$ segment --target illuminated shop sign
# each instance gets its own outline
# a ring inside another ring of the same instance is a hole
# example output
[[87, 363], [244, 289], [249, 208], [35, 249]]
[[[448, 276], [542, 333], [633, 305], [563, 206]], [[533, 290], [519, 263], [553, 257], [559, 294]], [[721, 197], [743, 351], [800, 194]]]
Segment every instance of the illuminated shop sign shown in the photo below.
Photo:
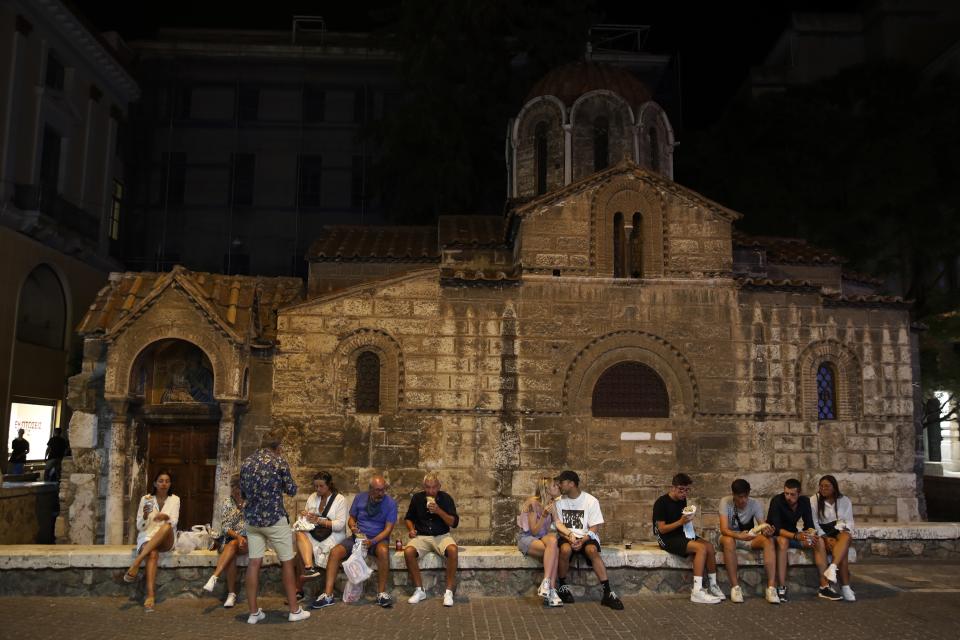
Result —
[[47, 443], [52, 434], [55, 419], [56, 403], [41, 404], [14, 402], [11, 405], [11, 413], [8, 436], [7, 451], [12, 451], [12, 442], [17, 437], [20, 429], [24, 430], [24, 437], [29, 443], [28, 460], [43, 460]]

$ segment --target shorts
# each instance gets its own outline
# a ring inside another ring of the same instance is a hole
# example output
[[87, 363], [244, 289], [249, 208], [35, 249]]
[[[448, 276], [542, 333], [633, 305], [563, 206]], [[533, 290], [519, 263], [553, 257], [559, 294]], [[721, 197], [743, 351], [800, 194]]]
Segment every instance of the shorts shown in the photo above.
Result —
[[286, 518], [282, 518], [273, 525], [266, 527], [247, 526], [248, 554], [250, 559], [259, 559], [264, 556], [268, 545], [274, 549], [281, 563], [295, 558], [293, 543], [293, 534], [290, 526]]
[[694, 541], [703, 541], [704, 539], [699, 536], [692, 541], [684, 536], [672, 536], [665, 539], [658, 539], [659, 547], [669, 553], [683, 557], [688, 557], [687, 547], [689, 542]]
[[788, 548], [793, 549], [804, 550], [808, 550], [813, 548], [811, 547], [804, 547], [801, 541], [794, 539], [790, 539], [789, 542]]
[[[586, 553], [586, 549], [590, 546], [594, 546], [599, 554], [601, 552], [601, 548], [598, 542], [592, 538], [587, 538], [580, 549], [572, 551], [571, 558], [575, 557], [578, 555], [582, 556], [586, 562], [588, 566], [592, 566], [592, 562], [590, 558]], [[564, 542], [562, 545], [570, 546], [570, 543]]]
[[449, 533], [444, 533], [436, 536], [422, 535], [409, 539], [404, 548], [412, 547], [417, 551], [419, 556], [432, 552], [441, 557], [445, 557], [447, 548], [451, 545], [456, 546], [456, 542]]
[[[347, 552], [347, 557], [351, 554], [356, 540], [355, 536], [349, 536], [339, 543], [339, 544], [345, 548]], [[381, 545], [385, 545], [389, 553], [389, 541], [385, 539], [367, 548], [367, 555], [375, 555], [376, 548]]]
[[524, 555], [528, 555], [530, 547], [533, 542], [541, 539], [534, 536], [527, 532], [523, 532], [519, 537], [517, 545], [520, 552]]
[[[751, 546], [754, 539], [749, 540], [745, 540], [734, 538], [735, 544], [735, 548], [737, 549], [749, 551], [754, 551], [755, 549]], [[721, 539], [724, 537], [722, 534], [718, 534], [716, 540], [715, 547], [718, 549], [722, 549], [722, 543]]]

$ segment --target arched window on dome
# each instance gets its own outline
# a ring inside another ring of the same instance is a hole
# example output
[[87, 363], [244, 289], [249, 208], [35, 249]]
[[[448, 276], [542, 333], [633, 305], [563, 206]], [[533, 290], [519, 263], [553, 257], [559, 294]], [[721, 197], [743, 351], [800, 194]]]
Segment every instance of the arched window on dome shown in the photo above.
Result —
[[642, 222], [642, 215], [638, 212], [633, 214], [629, 245], [630, 251], [630, 276], [634, 278], [639, 278], [643, 276], [643, 245]]
[[615, 278], [622, 278], [627, 277], [627, 251], [624, 224], [624, 217], [622, 213], [618, 212], [614, 215], [613, 226], [613, 269]]
[[534, 141], [535, 164], [536, 186], [536, 194], [539, 195], [545, 194], [547, 190], [547, 154], [548, 150], [547, 139], [547, 123], [541, 121], [535, 126]]
[[356, 413], [380, 413], [380, 389], [381, 365], [379, 356], [375, 353], [370, 351], [363, 351], [358, 355], [356, 363]]
[[818, 420], [836, 420], [836, 369], [831, 362], [822, 362], [817, 369], [816, 382], [817, 382], [818, 416]]
[[618, 363], [605, 370], [598, 379], [593, 389], [592, 412], [593, 417], [669, 417], [669, 395], [662, 379], [651, 367], [640, 362], [628, 361]]
[[650, 155], [650, 168], [655, 172], [660, 172], [660, 153], [657, 130], [654, 126], [647, 129], [648, 146]]
[[609, 167], [609, 122], [606, 117], [600, 116], [593, 121], [593, 131], [594, 172], [600, 171]]

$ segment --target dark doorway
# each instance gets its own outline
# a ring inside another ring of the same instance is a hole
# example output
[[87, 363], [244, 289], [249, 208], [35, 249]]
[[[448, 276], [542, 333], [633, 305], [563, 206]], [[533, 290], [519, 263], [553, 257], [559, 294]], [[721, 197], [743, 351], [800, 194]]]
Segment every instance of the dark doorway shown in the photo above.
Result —
[[147, 459], [148, 491], [153, 492], [152, 483], [156, 473], [165, 468], [172, 472], [174, 493], [180, 497], [181, 509], [178, 529], [189, 530], [192, 525], [209, 523], [212, 519], [217, 458], [218, 428], [216, 424], [202, 425], [152, 425], [149, 430]]

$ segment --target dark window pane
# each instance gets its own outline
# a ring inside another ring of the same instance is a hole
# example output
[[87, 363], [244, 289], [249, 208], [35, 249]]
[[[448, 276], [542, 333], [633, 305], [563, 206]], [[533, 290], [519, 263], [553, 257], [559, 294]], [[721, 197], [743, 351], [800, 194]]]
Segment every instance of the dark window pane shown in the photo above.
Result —
[[65, 68], [56, 55], [51, 50], [48, 54], [45, 78], [45, 85], [46, 87], [62, 91], [64, 89], [65, 77]]
[[170, 205], [180, 205], [184, 203], [186, 174], [186, 154], [182, 152], [166, 152], [162, 154], [161, 163], [160, 201]]
[[59, 133], [51, 127], [44, 127], [44, 133], [41, 154], [40, 185], [44, 190], [59, 191], [59, 176], [61, 149], [61, 143], [62, 139]]
[[357, 377], [356, 384], [356, 412], [361, 413], [378, 413], [380, 409], [380, 358], [374, 353], [366, 351], [358, 355], [356, 366]]
[[613, 230], [613, 256], [614, 278], [620, 278], [626, 277], [625, 235], [624, 224], [624, 217], [622, 213], [618, 212], [614, 215]]
[[594, 130], [593, 134], [594, 146], [594, 172], [599, 171], [608, 167], [609, 163], [609, 124], [607, 118], [603, 117], [597, 117], [594, 122]]
[[352, 158], [351, 177], [351, 206], [355, 209], [362, 209], [364, 204], [365, 196], [365, 165], [363, 156], [355, 156]]
[[592, 414], [596, 417], [669, 417], [669, 397], [665, 384], [657, 373], [647, 365], [637, 362], [622, 362], [608, 368], [600, 377], [593, 390]]
[[642, 222], [642, 217], [640, 213], [634, 213], [632, 223], [632, 227], [630, 235], [630, 259], [631, 277], [638, 278], [643, 276], [643, 245]]
[[299, 207], [316, 207], [321, 205], [322, 171], [322, 156], [316, 155], [300, 155], [298, 183], [299, 187]]
[[660, 172], [660, 155], [657, 131], [653, 126], [648, 129], [648, 143], [651, 162], [651, 169], [656, 172]]
[[231, 174], [231, 200], [233, 205], [238, 206], [252, 205], [253, 201], [255, 166], [255, 154], [249, 153], [236, 153], [231, 156], [232, 161]]
[[818, 367], [817, 377], [818, 419], [823, 420], [832, 420], [836, 419], [835, 405], [835, 373], [833, 368], [827, 363], [823, 363]]
[[535, 148], [536, 191], [537, 196], [546, 193], [547, 187], [547, 157], [548, 153], [547, 134], [547, 126], [545, 122], [541, 122], [536, 125], [534, 140]]
[[239, 94], [239, 117], [241, 121], [255, 121], [258, 117], [258, 112], [260, 92], [258, 88], [247, 86], [241, 86]]
[[306, 122], [323, 122], [325, 118], [325, 93], [321, 88], [307, 85], [303, 88], [302, 101], [302, 119]]

